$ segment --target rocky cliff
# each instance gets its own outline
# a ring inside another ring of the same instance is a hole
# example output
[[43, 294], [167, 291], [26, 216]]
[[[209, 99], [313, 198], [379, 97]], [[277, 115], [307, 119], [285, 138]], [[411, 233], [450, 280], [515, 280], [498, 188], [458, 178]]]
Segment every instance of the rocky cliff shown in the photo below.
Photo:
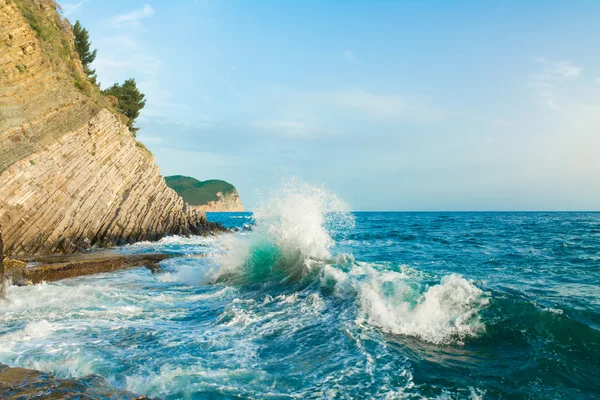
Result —
[[4, 265], [4, 255], [3, 246], [2, 233], [0, 230], [0, 299], [3, 295], [3, 291], [4, 275], [5, 270]]
[[236, 188], [228, 182], [217, 180], [199, 181], [194, 178], [185, 176], [177, 175], [173, 176], [169, 176], [165, 178], [167, 185], [176, 191], [190, 206], [196, 210], [204, 212], [243, 212], [244, 208]]
[[179, 195], [167, 186], [152, 155], [136, 140], [122, 121], [122, 116], [115, 112], [99, 92], [87, 82], [74, 49], [70, 25], [60, 17], [53, 0], [0, 0], [0, 226], [3, 232], [4, 250], [7, 255], [73, 252], [94, 245], [122, 244], [139, 240], [156, 239], [167, 234], [198, 234], [220, 229], [206, 222], [205, 215], [187, 206]]

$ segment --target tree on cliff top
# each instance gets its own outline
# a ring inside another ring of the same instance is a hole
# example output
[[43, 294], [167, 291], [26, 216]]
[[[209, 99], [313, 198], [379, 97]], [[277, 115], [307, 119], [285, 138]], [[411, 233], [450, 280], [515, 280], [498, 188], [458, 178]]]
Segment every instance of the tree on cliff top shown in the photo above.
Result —
[[146, 104], [145, 95], [138, 90], [135, 79], [132, 78], [125, 81], [122, 85], [115, 84], [102, 92], [106, 95], [110, 95], [115, 96], [118, 100], [118, 110], [122, 113], [127, 116], [129, 120], [127, 125], [131, 131], [135, 133], [139, 129], [133, 126], [135, 119], [139, 116], [140, 112]]
[[89, 39], [89, 33], [87, 29], [82, 26], [79, 20], [73, 25], [73, 33], [75, 37], [75, 47], [79, 55], [84, 71], [87, 75], [89, 80], [94, 84], [98, 84], [96, 82], [97, 78], [95, 70], [91, 69], [91, 64], [96, 58], [97, 54], [97, 50], [90, 51], [91, 43]]

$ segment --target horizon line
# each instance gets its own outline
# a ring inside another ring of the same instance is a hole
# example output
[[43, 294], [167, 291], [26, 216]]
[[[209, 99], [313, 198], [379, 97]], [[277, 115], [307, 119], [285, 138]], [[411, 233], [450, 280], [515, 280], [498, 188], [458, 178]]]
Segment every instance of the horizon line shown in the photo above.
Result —
[[[359, 213], [600, 213], [600, 210], [351, 210], [348, 212]], [[252, 213], [252, 210], [246, 210], [244, 211], [222, 212], [206, 212], [207, 214], [212, 213]]]

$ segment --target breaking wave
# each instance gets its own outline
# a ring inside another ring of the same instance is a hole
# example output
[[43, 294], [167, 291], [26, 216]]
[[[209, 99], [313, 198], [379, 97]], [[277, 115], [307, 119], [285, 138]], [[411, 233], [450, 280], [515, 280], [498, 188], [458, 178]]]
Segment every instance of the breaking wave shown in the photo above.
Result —
[[[122, 247], [116, 251], [139, 253], [159, 251], [176, 255], [162, 262], [158, 274], [142, 267], [27, 287], [7, 286], [6, 298], [0, 298], [0, 363], [48, 371], [63, 379], [98, 374], [115, 387], [154, 397], [171, 398], [530, 398], [578, 398], [598, 393], [600, 327], [597, 250], [599, 214], [522, 214], [348, 213], [348, 205], [322, 187], [292, 179], [266, 194], [251, 229], [220, 237], [174, 237]], [[216, 215], [226, 222], [230, 216]]]
[[233, 279], [241, 277], [245, 280], [254, 281], [272, 277], [298, 279], [308, 275], [324, 262], [331, 258], [330, 250], [335, 243], [327, 229], [340, 229], [354, 225], [354, 218], [349, 212], [349, 206], [325, 188], [308, 184], [294, 178], [282, 184], [278, 190], [270, 191], [254, 213], [256, 224], [251, 233], [223, 237], [221, 244], [227, 252], [218, 259], [220, 267], [215, 279]]
[[303, 286], [317, 282], [322, 289], [350, 302], [355, 309], [357, 323], [370, 325], [391, 334], [413, 336], [436, 344], [451, 343], [463, 343], [465, 338], [474, 337], [485, 331], [485, 326], [478, 314], [489, 302], [483, 291], [461, 276], [454, 274], [443, 277], [434, 285], [423, 284], [417, 271], [400, 270], [381, 265], [357, 262], [351, 254], [330, 254], [335, 244], [332, 232], [342, 233], [353, 226], [354, 220], [347, 204], [322, 187], [292, 179], [283, 183], [278, 190], [271, 191], [255, 212], [256, 227], [252, 232], [222, 237], [221, 244], [226, 252], [218, 257], [218, 268], [209, 271], [211, 281], [239, 284], [263, 281], [289, 282]]

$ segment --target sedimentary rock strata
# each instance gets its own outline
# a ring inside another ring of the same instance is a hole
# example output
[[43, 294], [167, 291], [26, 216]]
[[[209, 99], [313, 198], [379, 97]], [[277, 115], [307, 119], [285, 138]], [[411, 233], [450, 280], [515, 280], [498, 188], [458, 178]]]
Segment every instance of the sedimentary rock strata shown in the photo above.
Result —
[[[95, 245], [121, 244], [141, 240], [156, 239], [167, 234], [200, 234], [220, 228], [206, 222], [204, 214], [188, 207], [174, 191], [166, 186], [154, 158], [131, 134], [119, 115], [104, 105], [101, 95], [78, 84], [84, 76], [79, 60], [73, 49], [73, 40], [68, 23], [62, 21], [52, 0], [1, 0], [0, 5], [0, 226], [3, 232], [5, 254], [11, 255], [55, 253], [70, 253]], [[32, 28], [32, 12], [35, 16], [36, 30]]]
[[3, 246], [2, 233], [0, 229], [0, 297], [3, 293], [3, 288], [2, 288], [4, 281], [4, 259]]

